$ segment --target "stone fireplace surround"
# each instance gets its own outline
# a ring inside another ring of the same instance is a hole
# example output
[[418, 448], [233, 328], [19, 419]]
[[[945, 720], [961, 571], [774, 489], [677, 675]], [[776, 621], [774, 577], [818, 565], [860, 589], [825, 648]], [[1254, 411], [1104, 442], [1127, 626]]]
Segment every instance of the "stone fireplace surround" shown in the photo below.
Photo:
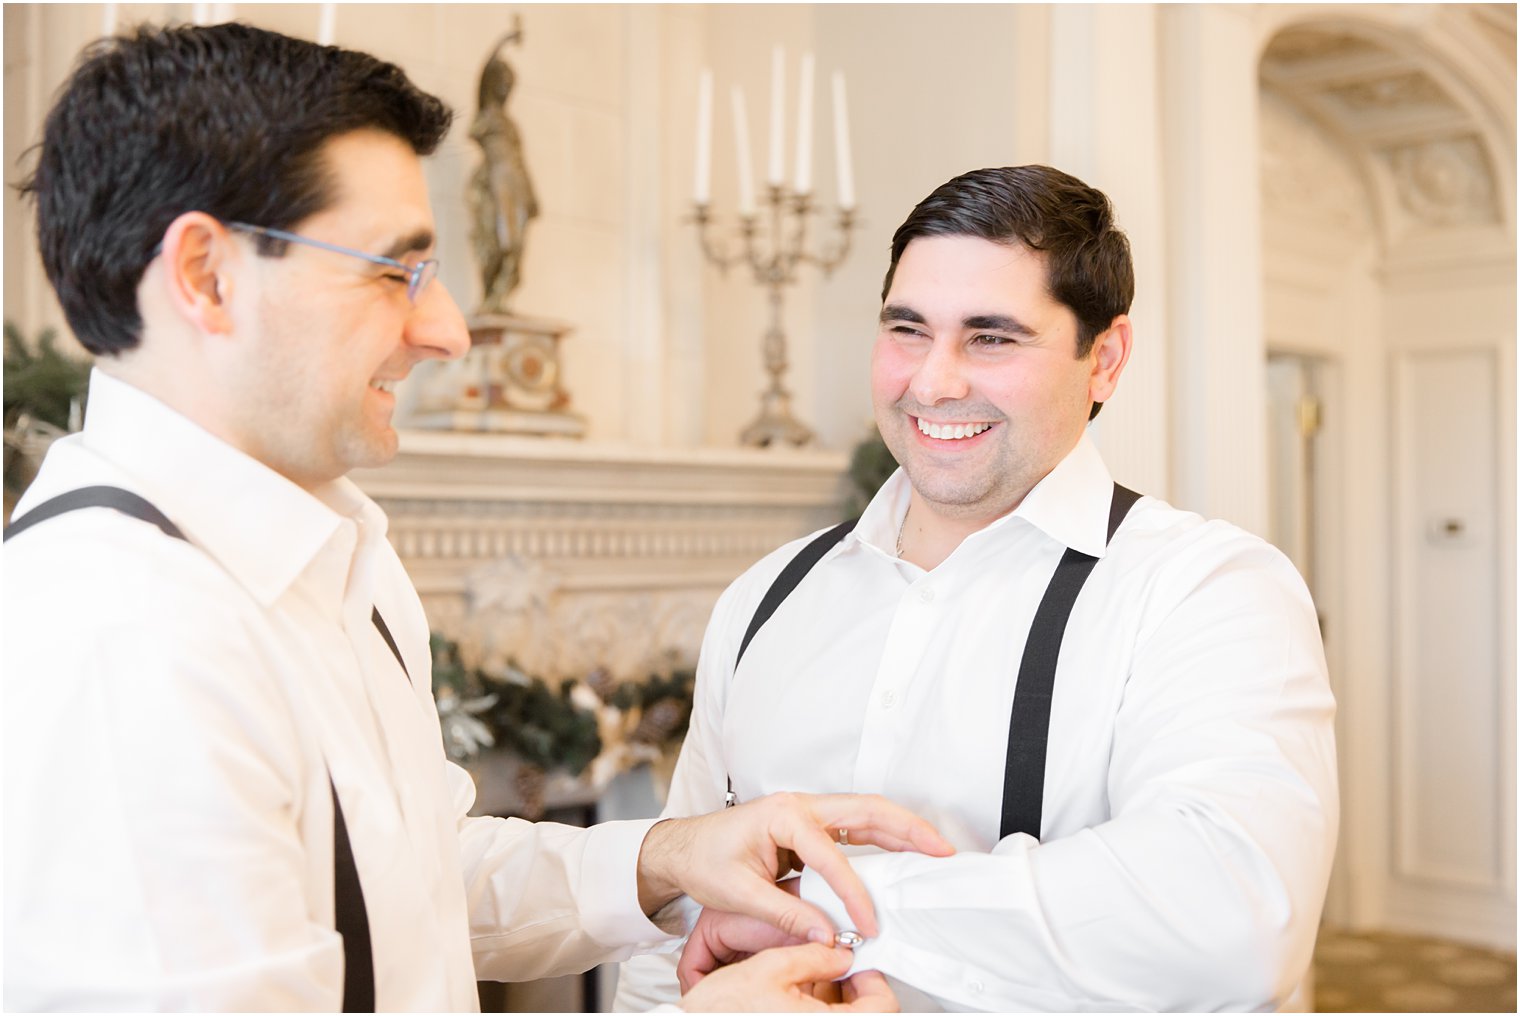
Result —
[[489, 434], [403, 430], [398, 458], [382, 469], [355, 471], [353, 477], [390, 515], [390, 537], [410, 571], [435, 631], [459, 641], [484, 661], [512, 657], [528, 673], [548, 679], [583, 676], [596, 666], [606, 667], [619, 680], [640, 679], [657, 670], [694, 663], [708, 614], [721, 590], [745, 568], [783, 543], [840, 520], [848, 482], [846, 453], [787, 449], [657, 449]]

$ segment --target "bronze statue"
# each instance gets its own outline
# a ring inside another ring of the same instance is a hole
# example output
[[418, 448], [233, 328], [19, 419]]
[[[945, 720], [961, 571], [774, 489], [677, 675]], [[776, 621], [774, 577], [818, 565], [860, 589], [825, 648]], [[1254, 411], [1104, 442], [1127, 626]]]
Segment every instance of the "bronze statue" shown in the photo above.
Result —
[[500, 53], [509, 42], [521, 41], [522, 33], [519, 20], [515, 16], [513, 29], [498, 41], [483, 71], [479, 87], [479, 108], [469, 132], [483, 150], [484, 160], [471, 179], [469, 193], [473, 217], [472, 240], [483, 278], [484, 294], [479, 314], [507, 314], [507, 299], [520, 282], [523, 251], [529, 222], [538, 215], [538, 205], [524, 159], [519, 131], [506, 112], [505, 106], [516, 76]]

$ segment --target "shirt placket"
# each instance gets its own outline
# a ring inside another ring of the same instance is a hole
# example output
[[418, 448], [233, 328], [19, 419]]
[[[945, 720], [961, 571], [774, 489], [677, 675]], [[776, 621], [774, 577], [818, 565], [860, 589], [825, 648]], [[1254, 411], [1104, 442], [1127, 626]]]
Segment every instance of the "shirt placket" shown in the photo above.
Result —
[[885, 791], [891, 765], [906, 741], [913, 736], [915, 723], [907, 704], [912, 685], [945, 610], [934, 574], [924, 574], [908, 585], [898, 602], [867, 702], [855, 772], [854, 789], [862, 793], [881, 793]]

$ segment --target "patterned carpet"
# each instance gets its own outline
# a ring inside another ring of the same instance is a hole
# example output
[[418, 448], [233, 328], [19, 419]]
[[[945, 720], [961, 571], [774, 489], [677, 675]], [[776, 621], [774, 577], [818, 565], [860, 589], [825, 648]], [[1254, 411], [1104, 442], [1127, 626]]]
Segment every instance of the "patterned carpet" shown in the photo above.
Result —
[[1321, 1012], [1516, 1012], [1516, 955], [1434, 939], [1384, 933], [1349, 933], [1322, 927], [1314, 958], [1314, 1007]]

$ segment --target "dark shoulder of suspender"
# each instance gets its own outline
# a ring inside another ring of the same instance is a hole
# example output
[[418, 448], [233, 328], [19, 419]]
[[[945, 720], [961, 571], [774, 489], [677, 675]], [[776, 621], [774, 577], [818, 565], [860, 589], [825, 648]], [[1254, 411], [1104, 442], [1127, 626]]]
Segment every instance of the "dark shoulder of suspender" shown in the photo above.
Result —
[[813, 539], [788, 563], [765, 593], [743, 637], [735, 661], [736, 668], [752, 639], [780, 605], [829, 549], [840, 542], [855, 526], [859, 519], [851, 519], [828, 530]]
[[[1040, 838], [1045, 768], [1054, 679], [1065, 628], [1077, 598], [1098, 559], [1070, 548], [1066, 549], [1038, 607], [1027, 638], [1015, 688], [1005, 766], [1000, 839], [1018, 831]], [[1106, 542], [1110, 540], [1140, 495], [1115, 483], [1111, 500]]]
[[154, 525], [167, 535], [180, 540], [187, 540], [181, 530], [149, 501], [134, 493], [118, 487], [100, 485], [75, 489], [53, 497], [34, 508], [5, 528], [2, 538], [8, 540], [35, 525], [68, 512], [93, 507], [111, 508], [121, 513]]
[[[329, 773], [334, 819], [335, 930], [342, 936], [344, 952], [343, 1012], [375, 1012], [375, 986], [372, 949], [366, 907], [343, 811]], [[5, 528], [3, 538], [8, 539], [36, 525], [65, 513], [86, 508], [105, 507], [156, 526], [167, 536], [189, 542], [183, 532], [149, 501], [125, 489], [108, 486], [91, 486], [70, 491], [45, 501]], [[371, 619], [406, 674], [406, 668], [399, 649], [376, 608]]]

